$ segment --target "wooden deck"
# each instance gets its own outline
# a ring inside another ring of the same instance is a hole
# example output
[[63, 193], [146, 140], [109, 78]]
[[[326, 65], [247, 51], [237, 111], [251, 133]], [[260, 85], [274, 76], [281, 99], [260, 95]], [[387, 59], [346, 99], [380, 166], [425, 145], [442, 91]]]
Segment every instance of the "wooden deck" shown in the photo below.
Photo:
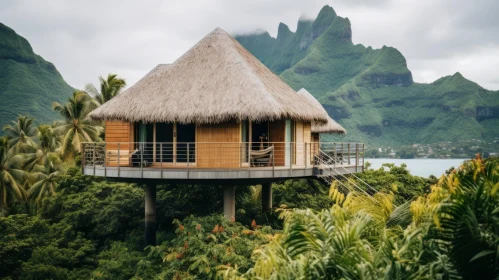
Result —
[[318, 177], [322, 176], [324, 167], [329, 169], [328, 174], [349, 174], [363, 171], [363, 166], [347, 165], [338, 165], [333, 170], [331, 167], [317, 166], [311, 166], [275, 167], [228, 168], [222, 168], [218, 169], [210, 168], [183, 168], [178, 166], [173, 168], [145, 167], [140, 168], [134, 167], [122, 167], [88, 166], [83, 169], [85, 175], [97, 176], [110, 178], [133, 179], [179, 180], [181, 181], [198, 180], [235, 180], [258, 179], [267, 179], [280, 180], [288, 178], [295, 178]]
[[[127, 144], [117, 143], [84, 143], [83, 148], [82, 172], [87, 175], [104, 177], [130, 181], [139, 181], [143, 179], [177, 181], [185, 183], [195, 182], [211, 182], [229, 180], [224, 182], [231, 182], [235, 180], [270, 181], [277, 181], [289, 178], [299, 178], [331, 176], [354, 173], [363, 171], [363, 145], [357, 143], [272, 143], [266, 150], [271, 148], [271, 152], [260, 160], [260, 156], [252, 152], [261, 150], [249, 150], [250, 145], [246, 143], [188, 143], [186, 153], [182, 153], [177, 150], [176, 157], [165, 157], [162, 148], [172, 143], [160, 143], [159, 148], [141, 142], [132, 144], [139, 148], [131, 154], [126, 150], [120, 149]], [[203, 145], [209, 146], [214, 152], [204, 157], [200, 157], [198, 148]], [[275, 150], [281, 144], [283, 149]], [[276, 159], [280, 152], [282, 159]], [[118, 148], [112, 151], [107, 147]], [[214, 162], [207, 166], [205, 162]], [[172, 160], [164, 163], [163, 159]], [[235, 162], [229, 165], [224, 163]]]

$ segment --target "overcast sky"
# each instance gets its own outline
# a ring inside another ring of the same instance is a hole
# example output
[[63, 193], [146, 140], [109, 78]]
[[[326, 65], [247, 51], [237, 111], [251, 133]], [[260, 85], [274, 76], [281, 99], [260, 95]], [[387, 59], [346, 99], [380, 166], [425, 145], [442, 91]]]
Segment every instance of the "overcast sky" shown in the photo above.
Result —
[[432, 82], [440, 77], [458, 72], [488, 89], [499, 90], [499, 0], [302, 0], [173, 0], [113, 1], [95, 0], [77, 1], [55, 0], [1, 0], [0, 5], [0, 21], [13, 29], [29, 41], [37, 54], [54, 63], [66, 81], [75, 88], [82, 88], [87, 82], [97, 83], [98, 76], [116, 72], [132, 85], [156, 65], [162, 63], [171, 63], [205, 35], [218, 26], [232, 34], [266, 30], [275, 37], [279, 22], [285, 22], [293, 32], [300, 17], [314, 18], [325, 4], [333, 7], [339, 16], [348, 17], [352, 24], [354, 43], [379, 48], [385, 45], [399, 49], [406, 58], [410, 69], [416, 82]]

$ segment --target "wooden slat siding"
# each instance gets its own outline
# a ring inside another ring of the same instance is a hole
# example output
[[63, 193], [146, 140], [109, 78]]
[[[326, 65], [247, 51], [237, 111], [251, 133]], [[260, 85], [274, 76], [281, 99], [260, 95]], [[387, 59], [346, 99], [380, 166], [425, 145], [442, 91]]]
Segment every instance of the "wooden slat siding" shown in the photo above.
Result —
[[318, 133], [312, 133], [312, 155], [315, 156], [319, 154], [320, 134]]
[[270, 123], [270, 142], [280, 142], [278, 143], [273, 143], [274, 147], [274, 158], [275, 166], [285, 166], [285, 143], [284, 145], [285, 139], [285, 120], [279, 120]]
[[303, 122], [299, 121], [297, 121], [295, 125], [295, 142], [296, 147], [294, 147], [295, 154], [294, 159], [295, 157], [295, 164], [299, 166], [303, 166], [305, 165], [305, 161], [304, 136], [304, 126]]
[[303, 125], [303, 132], [304, 136], [303, 141], [307, 147], [305, 148], [307, 149], [306, 154], [307, 158], [306, 159], [309, 164], [311, 163], [311, 149], [312, 145], [310, 143], [312, 142], [311, 129], [311, 123], [309, 122], [305, 122]]
[[129, 142], [133, 141], [132, 123], [117, 121], [106, 121], [105, 128], [106, 155], [107, 163], [105, 163], [109, 166], [118, 166], [118, 141], [120, 144], [120, 155], [119, 166], [129, 166], [129, 157], [133, 149], [133, 145]]
[[239, 123], [234, 121], [225, 123], [201, 125], [197, 127], [196, 135], [197, 139], [196, 151], [197, 155], [196, 162], [197, 167], [202, 168], [239, 168], [240, 166], [240, 127]]

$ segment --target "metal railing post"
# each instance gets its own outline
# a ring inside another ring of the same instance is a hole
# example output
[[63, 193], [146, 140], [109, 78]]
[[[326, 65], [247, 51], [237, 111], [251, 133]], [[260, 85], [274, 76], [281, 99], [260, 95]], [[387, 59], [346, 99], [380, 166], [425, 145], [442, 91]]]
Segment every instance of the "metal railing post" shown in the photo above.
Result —
[[359, 145], [360, 144], [356, 143], [356, 163], [355, 161], [357, 168], [359, 165]]
[[106, 147], [107, 143], [104, 143], [104, 155], [103, 161], [104, 167], [104, 177], [107, 177], [107, 166], [106, 157], [106, 153], [105, 151], [107, 150]]
[[305, 170], [307, 170], [307, 165], [308, 167], [307, 160], [308, 162], [307, 157], [307, 143], [304, 143], [305, 154], [304, 156], [305, 166]]
[[334, 155], [334, 160], [333, 158], [334, 164], [333, 162], [334, 168], [336, 168], [337, 156], [337, 148], [336, 143], [333, 143]]
[[140, 166], [141, 168], [141, 178], [143, 178], [143, 168], [144, 162], [143, 157], [146, 147], [144, 143], [143, 144], [143, 148], [141, 152]]
[[272, 145], [273, 149], [272, 150], [272, 174], [274, 178], [275, 176], [275, 147], [276, 146]]
[[187, 177], [189, 180], [190, 167], [189, 169], [190, 165], [190, 146], [189, 144], [191, 143], [187, 143]]
[[85, 147], [85, 143], [82, 143], [81, 152], [82, 150], [82, 155], [81, 170], [82, 174], [84, 174], [84, 170], [86, 163], [86, 156]]
[[364, 171], [365, 161], [365, 145], [363, 142], [362, 147], [362, 153], [363, 157], [362, 164], [362, 172]]
[[96, 145], [94, 142], [93, 151], [93, 176], [95, 176], [96, 170], [96, 153], [95, 149], [96, 151], [95, 145]]
[[350, 153], [351, 153], [350, 147], [350, 143], [347, 144], [348, 152], [348, 164], [350, 167], [351, 163], [351, 157]]
[[341, 143], [341, 165], [343, 165], [345, 153], [344, 155], [344, 143]]
[[247, 151], [248, 157], [248, 177], [250, 177], [251, 159], [251, 148], [252, 148], [250, 143], [252, 142], [248, 142], [248, 153]]
[[118, 156], [117, 161], [117, 165], [118, 179], [120, 176], [120, 143], [117, 144], [118, 149], [117, 158]]
[[312, 142], [307, 143], [309, 144], [309, 150], [310, 154], [309, 165], [311, 165], [313, 168], [314, 164], [313, 159]]
[[160, 177], [162, 180], [163, 176], [163, 144], [164, 143], [160, 142]]

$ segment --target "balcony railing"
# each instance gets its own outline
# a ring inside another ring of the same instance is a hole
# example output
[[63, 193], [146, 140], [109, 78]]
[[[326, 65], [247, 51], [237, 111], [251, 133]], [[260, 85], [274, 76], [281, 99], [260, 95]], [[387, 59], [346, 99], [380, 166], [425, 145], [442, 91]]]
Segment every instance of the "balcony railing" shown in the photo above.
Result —
[[316, 142], [310, 143], [288, 142], [265, 142], [261, 143], [237, 142], [211, 143], [195, 142], [157, 142], [153, 143], [145, 142], [97, 142], [95, 143], [82, 143], [82, 168], [119, 168], [162, 169], [173, 169], [177, 168], [190, 169], [309, 169], [323, 165], [325, 161], [321, 159], [321, 155], [325, 154], [329, 155], [327, 163], [328, 167], [364, 166], [364, 143], [354, 143]]

